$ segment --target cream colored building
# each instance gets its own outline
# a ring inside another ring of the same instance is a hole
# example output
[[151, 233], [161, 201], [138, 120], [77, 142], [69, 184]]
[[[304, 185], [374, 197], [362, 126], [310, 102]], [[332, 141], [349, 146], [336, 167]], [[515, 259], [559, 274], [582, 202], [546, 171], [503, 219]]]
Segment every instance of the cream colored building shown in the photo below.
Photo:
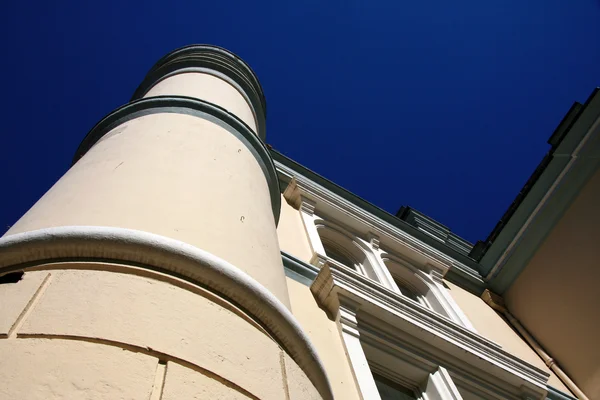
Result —
[[0, 239], [0, 399], [129, 399], [160, 400], [211, 399], [333, 399], [346, 400], [547, 399], [600, 398], [600, 331], [598, 283], [600, 205], [600, 95], [596, 91], [585, 105], [575, 105], [550, 140], [551, 151], [488, 239], [473, 246], [437, 222], [408, 207], [393, 216], [265, 146], [266, 104], [260, 84], [247, 64], [229, 51], [213, 46], [197, 45], [175, 50], [156, 63], [129, 102], [100, 121], [83, 140], [67, 173]]

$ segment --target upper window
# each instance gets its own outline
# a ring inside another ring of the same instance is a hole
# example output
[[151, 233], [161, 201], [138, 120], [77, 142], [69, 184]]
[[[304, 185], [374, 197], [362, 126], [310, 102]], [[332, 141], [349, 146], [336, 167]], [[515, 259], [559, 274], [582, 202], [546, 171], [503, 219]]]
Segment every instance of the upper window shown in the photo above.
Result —
[[394, 281], [398, 287], [399, 291], [403, 295], [426, 307], [431, 308], [424, 295], [421, 294], [414, 286], [402, 279], [398, 277], [394, 276]]
[[416, 301], [420, 304], [433, 310], [445, 316], [449, 316], [447, 311], [443, 305], [439, 289], [433, 282], [430, 276], [410, 263], [386, 253], [383, 257], [386, 266], [394, 278], [400, 292], [404, 295]]
[[358, 265], [359, 263], [353, 260], [352, 256], [346, 254], [342, 249], [334, 247], [335, 246], [331, 244], [324, 241], [323, 246], [328, 257], [346, 266], [350, 267], [354, 269], [359, 270]]
[[367, 240], [345, 228], [337, 224], [314, 215], [312, 222], [315, 229], [314, 234], [309, 236], [316, 254], [327, 258], [333, 263], [344, 265], [380, 284], [388, 289], [392, 290], [417, 303], [474, 331], [470, 323], [440, 283], [439, 272], [429, 265], [419, 266], [427, 260], [413, 261], [398, 253], [394, 254], [379, 246], [379, 242], [374, 247], [371, 240]]
[[410, 400], [417, 399], [417, 397], [413, 391], [377, 374], [372, 374], [379, 394], [382, 400]]
[[342, 228], [334, 224], [320, 220], [317, 224], [318, 233], [327, 257], [333, 260], [345, 265], [374, 280], [379, 281], [373, 265], [374, 261], [370, 259], [369, 255], [370, 251], [364, 244], [353, 235], [346, 231]]

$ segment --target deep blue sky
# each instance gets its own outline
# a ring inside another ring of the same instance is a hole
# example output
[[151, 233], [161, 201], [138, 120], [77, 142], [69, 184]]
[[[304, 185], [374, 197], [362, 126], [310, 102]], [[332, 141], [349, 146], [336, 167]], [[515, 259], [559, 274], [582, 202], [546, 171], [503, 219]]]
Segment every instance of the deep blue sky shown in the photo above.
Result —
[[548, 149], [546, 141], [575, 99], [582, 102], [600, 81], [600, 0], [423, 1], [419, 2], [362, 0], [299, 1], [105, 1], [62, 1], [50, 2], [3, 2], [0, 28], [2, 88], [0, 233], [13, 223], [68, 169], [74, 151], [89, 129], [107, 113], [126, 102], [153, 63], [170, 50], [191, 43], [214, 43], [236, 52], [255, 69], [264, 88], [268, 105], [267, 142], [288, 156], [392, 213], [402, 205], [410, 205], [449, 226], [454, 232], [472, 241], [486, 237]]

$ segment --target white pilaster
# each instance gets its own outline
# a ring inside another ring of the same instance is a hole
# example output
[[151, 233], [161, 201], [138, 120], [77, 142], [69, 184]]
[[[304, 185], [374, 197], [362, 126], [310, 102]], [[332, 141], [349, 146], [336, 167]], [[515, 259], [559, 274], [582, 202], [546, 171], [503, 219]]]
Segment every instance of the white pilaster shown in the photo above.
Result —
[[300, 205], [299, 209], [306, 234], [307, 234], [311, 248], [313, 254], [311, 258], [310, 263], [316, 267], [321, 268], [327, 259], [326, 253], [319, 235], [315, 222], [317, 218], [314, 213], [315, 207], [315, 203], [303, 196], [300, 196]]
[[357, 383], [363, 399], [368, 400], [381, 400], [380, 396], [367, 360], [360, 342], [360, 334], [357, 328], [356, 310], [356, 304], [348, 300], [344, 299], [340, 304], [339, 311], [339, 322], [341, 326], [341, 334], [355, 377]]
[[462, 397], [452, 380], [447, 370], [439, 365], [437, 370], [429, 375], [423, 395], [426, 400], [462, 400]]
[[477, 331], [471, 323], [467, 316], [464, 313], [444, 286], [441, 278], [437, 278], [433, 273], [432, 275], [433, 281], [430, 286], [435, 292], [440, 303], [452, 320], [461, 324], [466, 328], [475, 333], [477, 333]]
[[377, 248], [373, 248], [374, 257], [376, 261], [378, 269], [381, 271], [382, 279], [380, 281], [384, 286], [396, 292], [400, 292], [398, 287], [381, 256], [382, 250], [381, 251], [378, 246]]

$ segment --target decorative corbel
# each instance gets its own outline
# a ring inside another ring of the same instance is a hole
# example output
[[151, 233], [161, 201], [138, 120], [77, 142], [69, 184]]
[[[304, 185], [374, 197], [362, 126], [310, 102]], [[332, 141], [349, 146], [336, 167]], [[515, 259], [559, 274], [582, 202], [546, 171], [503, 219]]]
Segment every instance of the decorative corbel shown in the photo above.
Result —
[[380, 239], [379, 236], [372, 232], [369, 232], [367, 235], [367, 239], [374, 250], [379, 250], [380, 243]]

